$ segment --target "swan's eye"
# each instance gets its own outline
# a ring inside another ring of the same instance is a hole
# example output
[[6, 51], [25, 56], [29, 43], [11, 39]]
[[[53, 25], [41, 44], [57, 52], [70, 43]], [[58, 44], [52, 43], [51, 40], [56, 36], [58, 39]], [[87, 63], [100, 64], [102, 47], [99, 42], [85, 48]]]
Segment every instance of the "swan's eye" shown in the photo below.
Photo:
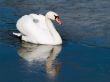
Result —
[[60, 17], [58, 16], [53, 15], [55, 16], [55, 19], [60, 19]]

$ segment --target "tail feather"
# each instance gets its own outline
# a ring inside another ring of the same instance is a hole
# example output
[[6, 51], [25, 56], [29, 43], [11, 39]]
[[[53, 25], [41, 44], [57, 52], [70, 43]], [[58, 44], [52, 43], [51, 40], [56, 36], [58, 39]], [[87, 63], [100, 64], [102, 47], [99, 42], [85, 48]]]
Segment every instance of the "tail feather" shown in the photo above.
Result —
[[13, 32], [13, 36], [14, 35], [19, 37], [23, 35], [21, 33], [17, 33]]

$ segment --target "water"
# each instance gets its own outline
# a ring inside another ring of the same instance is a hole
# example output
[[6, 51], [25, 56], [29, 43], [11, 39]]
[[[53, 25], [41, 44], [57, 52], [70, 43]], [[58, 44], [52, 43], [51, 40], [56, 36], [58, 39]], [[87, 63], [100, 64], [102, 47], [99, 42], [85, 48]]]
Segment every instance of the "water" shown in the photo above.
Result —
[[[49, 0], [0, 0], [0, 82], [37, 82], [35, 81], [42, 82], [109, 82], [110, 72], [110, 36], [109, 38], [110, 32], [110, 1], [108, 0], [53, 0], [55, 1]], [[32, 13], [40, 13], [44, 14], [50, 10], [54, 11], [58, 13], [59, 13], [63, 23], [60, 27], [54, 23], [58, 31], [62, 37], [63, 39], [63, 45], [57, 46], [36, 45], [20, 41], [20, 39], [12, 35], [13, 30], [14, 32], [18, 30], [16, 30], [16, 22], [22, 15]]]

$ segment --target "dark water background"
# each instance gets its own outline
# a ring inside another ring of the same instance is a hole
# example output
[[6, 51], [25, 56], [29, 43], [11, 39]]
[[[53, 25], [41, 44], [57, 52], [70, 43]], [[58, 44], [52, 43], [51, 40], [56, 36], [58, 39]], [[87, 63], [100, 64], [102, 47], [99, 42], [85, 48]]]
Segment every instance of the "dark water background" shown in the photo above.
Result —
[[[0, 82], [109, 82], [110, 80], [110, 0], [0, 0]], [[12, 35], [13, 30], [14, 31], [18, 31], [16, 29], [16, 22], [22, 15], [32, 13], [40, 13], [44, 14], [50, 10], [54, 11], [58, 13], [59, 13], [61, 18], [63, 22], [62, 26], [55, 25], [58, 31], [62, 37], [64, 42], [62, 46], [40, 46], [23, 42], [22, 42], [17, 38]]]

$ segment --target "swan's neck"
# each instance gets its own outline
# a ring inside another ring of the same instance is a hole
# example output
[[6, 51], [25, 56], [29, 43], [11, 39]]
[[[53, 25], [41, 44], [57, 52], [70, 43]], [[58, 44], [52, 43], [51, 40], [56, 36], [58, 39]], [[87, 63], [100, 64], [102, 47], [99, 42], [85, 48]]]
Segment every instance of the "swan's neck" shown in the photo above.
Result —
[[56, 30], [51, 20], [46, 16], [46, 23], [50, 33], [53, 38], [54, 44], [62, 44], [62, 40], [59, 34]]

